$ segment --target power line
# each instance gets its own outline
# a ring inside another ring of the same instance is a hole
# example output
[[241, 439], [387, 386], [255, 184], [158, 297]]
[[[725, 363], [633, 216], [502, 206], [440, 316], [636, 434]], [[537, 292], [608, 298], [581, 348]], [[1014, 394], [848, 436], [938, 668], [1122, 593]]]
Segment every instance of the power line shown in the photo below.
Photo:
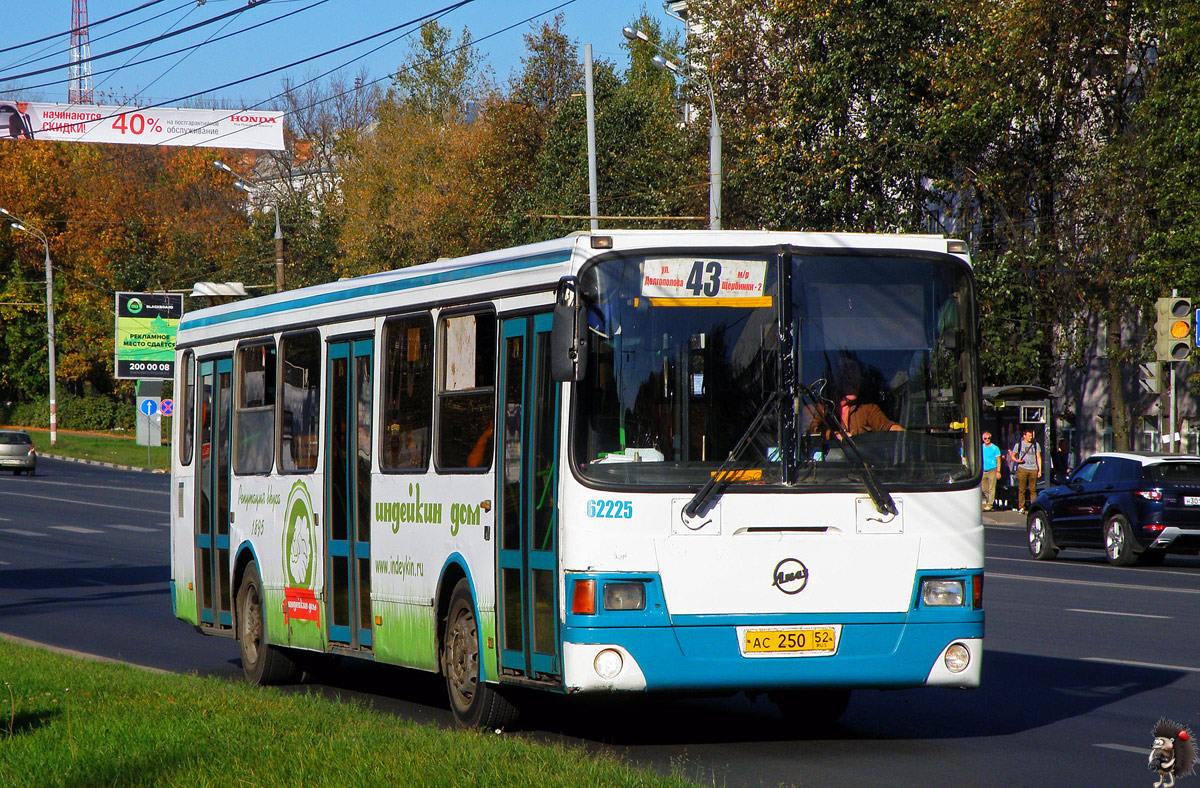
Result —
[[[206, 20], [155, 38], [142, 41], [79, 60], [79, 64], [91, 62], [102, 58], [109, 57], [152, 43], [156, 43], [164, 39], [174, 37], [217, 22], [228, 17], [237, 15], [270, 2], [272, 0], [259, 0], [252, 4], [244, 6]], [[0, 74], [0, 80], [11, 81], [54, 71], [74, 64], [68, 63], [14, 75], [8, 75]]]
[[[478, 43], [502, 34], [531, 21], [573, 4], [577, 0], [566, 0], [552, 8], [539, 12], [491, 33], [445, 52], [433, 59], [455, 54]], [[288, 65], [220, 86], [210, 90], [219, 90], [300, 64], [317, 59], [365, 41], [394, 31], [406, 25], [400, 25], [383, 32]], [[355, 90], [374, 85], [408, 70], [406, 67], [352, 88], [292, 110], [284, 111], [285, 115], [295, 114], [300, 110], [313, 108], [318, 105], [342, 97]], [[410, 32], [401, 35], [316, 76], [295, 85], [291, 89], [306, 86], [386, 47], [403, 37], [412, 34]], [[463, 0], [407, 24], [415, 24], [415, 21], [423, 21], [428, 18], [438, 18], [475, 0]], [[243, 109], [254, 109], [276, 99], [286, 96], [289, 91], [283, 91]], [[178, 101], [202, 95], [208, 90], [175, 99]], [[157, 104], [147, 108], [163, 106], [163, 104]], [[216, 140], [209, 140], [207, 145], [211, 145]], [[228, 136], [234, 132], [230, 132], [222, 136]]]
[[[11, 51], [47, 41], [74, 33], [79, 32], [79, 28], [73, 28], [61, 33], [58, 33], [22, 43], [0, 48], [0, 53]], [[165, 0], [150, 0], [141, 5], [96, 21], [91, 23], [91, 26], [99, 25], [136, 12], [148, 7], [156, 5]]]
[[[96, 37], [90, 40], [96, 42], [114, 36], [168, 15], [188, 6], [193, 6], [193, 11], [197, 6], [195, 0], [186, 0], [186, 2], [148, 18]], [[23, 58], [12, 64], [3, 67], [3, 69], [9, 69], [34, 63], [59, 55], [68, 54], [70, 50], [58, 50], [44, 55], [40, 54], [46, 51], [47, 47], [31, 56]]]
[[[222, 36], [210, 37], [199, 43], [177, 49], [173, 49], [172, 52], [165, 52], [160, 55], [153, 55], [143, 60], [134, 61], [128, 60], [119, 66], [115, 66], [111, 68], [101, 68], [101, 70], [91, 73], [100, 74], [109, 74], [120, 70], [129, 66], [140, 66], [175, 55], [182, 53], [186, 53], [190, 56], [194, 51], [211, 43], [215, 43], [249, 32], [270, 24], [274, 24], [302, 12], [310, 10], [330, 0], [318, 0], [311, 4], [283, 14], [283, 16], [266, 19], [260, 22], [239, 30], [235, 30]], [[38, 88], [47, 88], [67, 82], [67, 79], [54, 79], [49, 82], [39, 83], [35, 85], [23, 85], [18, 89], [0, 91], [1, 92], [16, 92], [28, 90], [34, 90]], [[163, 78], [166, 74], [170, 72], [169, 68], [148, 85], [143, 86], [138, 92], [144, 92], [151, 85]], [[146, 47], [161, 40], [161, 38], [154, 38]], [[224, 26], [229, 26], [228, 22], [217, 32], [224, 30]]]
[[[277, 17], [265, 20], [249, 27], [207, 39], [202, 42], [136, 61], [131, 60], [119, 66], [93, 71], [95, 75], [110, 74], [132, 65], [142, 65], [183, 53], [190, 54], [201, 47], [228, 39], [283, 20], [328, 2], [330, 0], [317, 0], [315, 2]], [[26, 85], [16, 89], [5, 90], [0, 92], [11, 93], [30, 90], [62, 84], [68, 80], [58, 79], [32, 85]], [[169, 69], [139, 91], [141, 93], [168, 73]], [[152, 40], [146, 46], [161, 40], [161, 37]]]

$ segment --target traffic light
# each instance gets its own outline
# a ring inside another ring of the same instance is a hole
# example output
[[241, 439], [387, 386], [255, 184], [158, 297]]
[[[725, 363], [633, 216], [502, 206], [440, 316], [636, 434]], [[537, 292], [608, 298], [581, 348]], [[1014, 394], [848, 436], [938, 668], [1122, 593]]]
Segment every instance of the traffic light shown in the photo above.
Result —
[[1194, 329], [1194, 316], [1190, 298], [1172, 297], [1158, 298], [1156, 304], [1157, 318], [1155, 326], [1156, 334], [1156, 359], [1160, 361], [1182, 361], [1188, 358], [1194, 343], [1193, 335]]

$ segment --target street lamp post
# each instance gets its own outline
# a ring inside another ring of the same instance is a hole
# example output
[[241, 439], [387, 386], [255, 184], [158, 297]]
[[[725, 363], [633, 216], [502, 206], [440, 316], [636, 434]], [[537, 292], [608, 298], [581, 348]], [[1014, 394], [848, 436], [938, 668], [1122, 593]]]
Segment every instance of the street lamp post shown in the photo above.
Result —
[[651, 40], [645, 32], [626, 25], [622, 31], [623, 36], [630, 41], [641, 41], [659, 50], [660, 54], [656, 54], [651, 61], [659, 69], [680, 77], [684, 83], [694, 83], [697, 77], [701, 78], [705, 87], [710, 106], [709, 150], [710, 154], [709, 179], [710, 193], [709, 218], [709, 228], [713, 230], [721, 230], [722, 144], [722, 133], [715, 106], [715, 96], [711, 81], [705, 73], [687, 64], [679, 65], [665, 57], [665, 50]]
[[0, 208], [1, 213], [13, 220], [10, 224], [11, 227], [41, 240], [44, 247], [48, 351], [49, 403], [49, 420], [50, 442], [53, 446], [57, 441], [56, 397], [56, 348], [52, 265], [47, 237], [41, 230], [28, 222], [21, 220], [4, 208]]
[[[284, 289], [284, 241], [281, 226], [277, 200], [272, 200], [270, 204], [274, 212], [276, 223], [274, 241], [275, 247], [276, 291], [281, 293]], [[221, 161], [214, 161], [213, 166], [228, 173], [235, 177], [234, 187], [252, 196], [262, 190], [262, 185], [255, 183], [247, 183], [247, 178], [239, 175]]]

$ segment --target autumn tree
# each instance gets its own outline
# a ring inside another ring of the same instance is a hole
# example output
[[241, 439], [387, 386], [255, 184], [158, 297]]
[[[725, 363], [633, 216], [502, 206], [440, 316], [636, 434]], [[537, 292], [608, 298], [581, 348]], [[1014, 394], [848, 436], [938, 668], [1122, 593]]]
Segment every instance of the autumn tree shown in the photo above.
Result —
[[[54, 265], [57, 373], [62, 394], [111, 393], [119, 388], [112, 377], [114, 292], [186, 289], [219, 266], [244, 229], [244, 223], [225, 213], [223, 201], [212, 199], [218, 174], [212, 167], [213, 152], [194, 149], [70, 144], [34, 141], [0, 144], [0, 163], [7, 175], [0, 187], [0, 204], [37, 227], [47, 235]], [[1, 387], [21, 399], [43, 397], [48, 385], [41, 241], [18, 233], [6, 233], [6, 246], [0, 248], [0, 284], [7, 306], [0, 307], [4, 327]]]
[[338, 263], [338, 274], [355, 274], [400, 267], [467, 252], [478, 246], [480, 234], [474, 208], [479, 184], [472, 171], [481, 132], [472, 115], [489, 87], [468, 31], [464, 29], [455, 45], [448, 30], [433, 21], [422, 26], [418, 42], [393, 77], [393, 85], [379, 102], [377, 124], [350, 145], [342, 185], [345, 212], [340, 244], [344, 258]]

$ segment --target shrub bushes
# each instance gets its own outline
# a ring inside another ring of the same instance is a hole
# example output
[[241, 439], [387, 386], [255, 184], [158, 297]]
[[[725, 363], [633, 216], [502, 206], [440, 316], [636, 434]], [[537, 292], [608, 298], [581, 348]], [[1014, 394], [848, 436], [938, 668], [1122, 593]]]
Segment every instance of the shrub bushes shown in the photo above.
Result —
[[[57, 418], [57, 427], [66, 430], [93, 431], [134, 431], [136, 427], [136, 412], [133, 404], [114, 401], [106, 397], [81, 397], [65, 396], [58, 399]], [[43, 428], [49, 426], [49, 400], [37, 400], [31, 402], [17, 403], [0, 411], [1, 421], [12, 425]]]

